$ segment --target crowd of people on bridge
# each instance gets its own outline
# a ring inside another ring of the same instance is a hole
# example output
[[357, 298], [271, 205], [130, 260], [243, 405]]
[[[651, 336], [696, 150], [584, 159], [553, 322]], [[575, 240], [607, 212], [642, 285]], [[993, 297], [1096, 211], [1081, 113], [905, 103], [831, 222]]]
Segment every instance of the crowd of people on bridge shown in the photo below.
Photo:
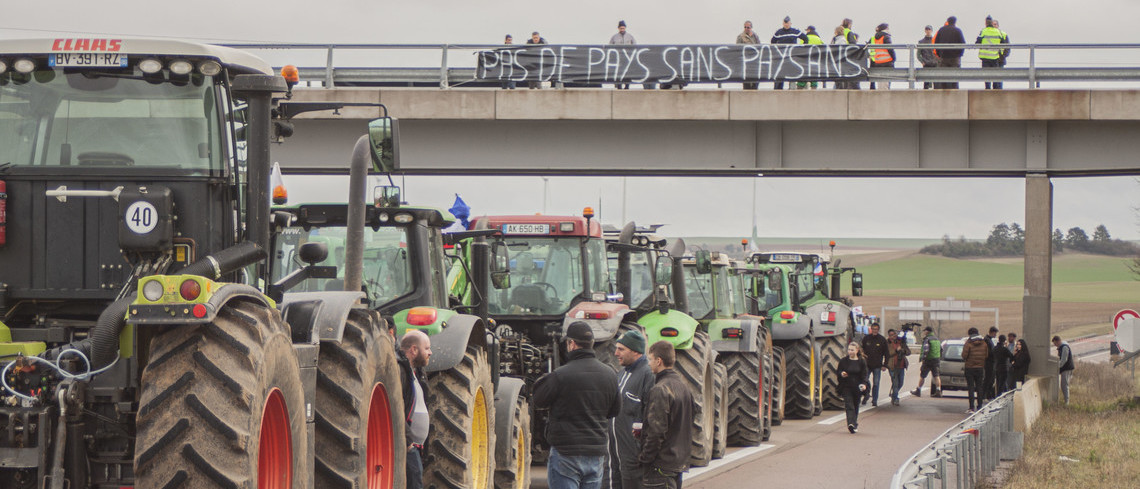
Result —
[[[966, 44], [967, 40], [958, 24], [957, 16], [950, 16], [936, 32], [931, 24], [924, 27], [924, 36], [917, 41], [916, 61], [924, 68], [943, 67], [960, 69], [965, 50], [961, 48], [935, 48], [939, 44]], [[861, 37], [853, 30], [854, 21], [846, 17], [834, 29], [830, 42], [826, 42], [814, 25], [808, 25], [804, 30], [794, 27], [790, 16], [785, 16], [779, 29], [774, 32], [769, 41], [773, 45], [801, 44], [814, 45], [859, 45]], [[1009, 35], [1002, 30], [997, 19], [987, 15], [974, 43], [980, 45], [977, 54], [983, 68], [1003, 68], [1012, 50], [999, 46], [1009, 43]], [[864, 44], [869, 48], [870, 68], [895, 68], [896, 50], [877, 46], [894, 44], [888, 23], [880, 23], [874, 27], [874, 32]], [[751, 20], [744, 20], [743, 30], [735, 39], [736, 44], [763, 44], [760, 35], [756, 33]], [[627, 30], [627, 23], [622, 19], [617, 26], [618, 31], [607, 42], [612, 45], [634, 45], [638, 42]], [[799, 81], [789, 85], [789, 89], [816, 89], [824, 85], [821, 81]], [[835, 80], [832, 84], [835, 89], [860, 89], [860, 81]], [[924, 89], [958, 89], [958, 82], [925, 83]], [[529, 44], [548, 44], [536, 30], [525, 43]], [[869, 83], [871, 89], [889, 89], [889, 80]], [[986, 81], [985, 89], [1002, 89], [1002, 81]], [[747, 90], [759, 89], [759, 82], [745, 82], [742, 87]], [[684, 82], [672, 84], [662, 84], [660, 88], [683, 88]], [[516, 89], [515, 81], [502, 82], [503, 89]], [[773, 81], [775, 91], [784, 89], [784, 81]], [[650, 82], [642, 84], [645, 89], [659, 88], [657, 84]], [[542, 88], [541, 82], [528, 82], [528, 88]], [[629, 89], [629, 83], [617, 83], [615, 89]], [[513, 44], [513, 36], [506, 34], [504, 44]]]

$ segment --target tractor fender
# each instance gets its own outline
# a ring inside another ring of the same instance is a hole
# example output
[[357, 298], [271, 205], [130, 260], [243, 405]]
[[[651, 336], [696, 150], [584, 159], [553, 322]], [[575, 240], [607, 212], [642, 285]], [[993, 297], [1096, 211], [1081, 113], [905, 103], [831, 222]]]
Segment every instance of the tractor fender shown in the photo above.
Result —
[[[663, 314], [656, 310], [649, 312], [638, 319], [638, 323], [644, 327], [647, 346], [661, 340], [669, 341], [676, 349], [688, 349], [692, 347], [694, 336], [699, 324], [697, 320], [688, 315], [676, 310], [671, 309]], [[677, 334], [673, 336], [664, 336], [661, 332], [670, 328], [677, 330]]]
[[[851, 311], [849, 306], [835, 301], [824, 301], [805, 307], [805, 314], [816, 324], [815, 337], [845, 336], [850, 326]], [[833, 314], [834, 321], [829, 320]]]
[[[139, 326], [162, 325], [179, 325], [202, 324], [213, 322], [216, 318], [219, 311], [231, 300], [244, 300], [253, 302], [266, 307], [273, 307], [274, 303], [257, 289], [249, 285], [232, 283], [227, 283], [220, 286], [203, 304], [205, 308], [205, 314], [200, 317], [196, 317], [190, 314], [190, 304], [142, 304], [137, 301], [128, 308], [127, 324]], [[167, 311], [174, 308], [174, 315]]]
[[[718, 352], [753, 352], [757, 351], [756, 339], [758, 334], [758, 328], [763, 327], [759, 320], [746, 318], [739, 318], [735, 319], [713, 319], [708, 326], [708, 331], [713, 349]], [[734, 338], [725, 337], [725, 329], [740, 329], [739, 337]]]
[[511, 430], [517, 405], [516, 400], [519, 396], [524, 396], [525, 381], [519, 378], [507, 377], [501, 377], [498, 386], [495, 391], [495, 426], [496, 442], [495, 453], [509, 453], [511, 446]]
[[565, 334], [570, 324], [579, 321], [587, 323], [591, 328], [596, 342], [606, 341], [614, 338], [624, 317], [629, 310], [629, 306], [620, 303], [581, 302], [573, 307], [564, 318], [562, 326], [562, 333]]
[[[430, 335], [432, 355], [424, 371], [429, 373], [448, 370], [457, 366], [464, 356], [468, 346], [475, 345], [485, 349], [489, 349], [485, 326], [481, 319], [476, 316], [467, 314], [454, 314], [436, 334]], [[497, 365], [492, 367], [498, 369]]]
[[342, 339], [346, 321], [351, 310], [361, 306], [360, 301], [364, 296], [364, 292], [333, 292], [309, 292], [285, 293], [279, 305], [282, 315], [290, 327], [294, 343], [303, 343], [316, 344], [320, 341], [338, 342]]
[[773, 340], [796, 340], [807, 336], [812, 332], [813, 322], [806, 314], [797, 314], [795, 318], [791, 320], [784, 320], [777, 318], [773, 319], [771, 323], [771, 336]]

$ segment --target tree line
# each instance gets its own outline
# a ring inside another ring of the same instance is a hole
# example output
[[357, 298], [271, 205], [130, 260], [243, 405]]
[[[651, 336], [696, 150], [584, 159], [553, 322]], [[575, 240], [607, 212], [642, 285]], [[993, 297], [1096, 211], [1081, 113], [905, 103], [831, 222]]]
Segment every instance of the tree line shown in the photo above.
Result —
[[[1025, 243], [1024, 229], [1017, 222], [1011, 224], [1001, 223], [993, 226], [990, 234], [985, 241], [968, 240], [962, 236], [955, 240], [945, 235], [941, 243], [927, 246], [921, 249], [921, 253], [955, 258], [972, 257], [998, 257], [1023, 255]], [[1112, 238], [1105, 225], [1101, 224], [1096, 227], [1091, 236], [1080, 227], [1073, 227], [1064, 232], [1057, 228], [1052, 232], [1053, 253], [1071, 251], [1112, 256], [1134, 256], [1140, 254], [1140, 247], [1130, 242]]]

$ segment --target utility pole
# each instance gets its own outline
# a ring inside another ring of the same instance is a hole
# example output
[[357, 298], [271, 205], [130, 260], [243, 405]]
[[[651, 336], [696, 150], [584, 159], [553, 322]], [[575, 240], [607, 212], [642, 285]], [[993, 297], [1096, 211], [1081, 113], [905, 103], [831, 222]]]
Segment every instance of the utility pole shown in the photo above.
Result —
[[544, 183], [543, 189], [543, 201], [542, 214], [545, 215], [547, 214], [548, 198], [548, 185], [549, 177], [543, 176], [542, 179]]
[[619, 223], [619, 227], [624, 226], [627, 221], [627, 211], [626, 213], [627, 201], [626, 197], [627, 195], [627, 177], [623, 176], [622, 179], [622, 212], [621, 219]]
[[[751, 246], [758, 248], [756, 241], [758, 236], [757, 215], [757, 179], [755, 178], [751, 181], [752, 187], [752, 227]], [[746, 256], [748, 255], [748, 250], [745, 250]]]

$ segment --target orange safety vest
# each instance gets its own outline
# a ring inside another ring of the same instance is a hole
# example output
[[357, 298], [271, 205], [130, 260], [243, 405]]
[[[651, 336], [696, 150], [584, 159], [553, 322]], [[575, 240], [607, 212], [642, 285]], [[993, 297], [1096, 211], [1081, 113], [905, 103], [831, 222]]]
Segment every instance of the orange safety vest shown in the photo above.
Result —
[[[884, 64], [894, 61], [888, 49], [871, 49], [872, 59], [875, 64]], [[873, 44], [884, 44], [885, 36], [871, 40]]]

